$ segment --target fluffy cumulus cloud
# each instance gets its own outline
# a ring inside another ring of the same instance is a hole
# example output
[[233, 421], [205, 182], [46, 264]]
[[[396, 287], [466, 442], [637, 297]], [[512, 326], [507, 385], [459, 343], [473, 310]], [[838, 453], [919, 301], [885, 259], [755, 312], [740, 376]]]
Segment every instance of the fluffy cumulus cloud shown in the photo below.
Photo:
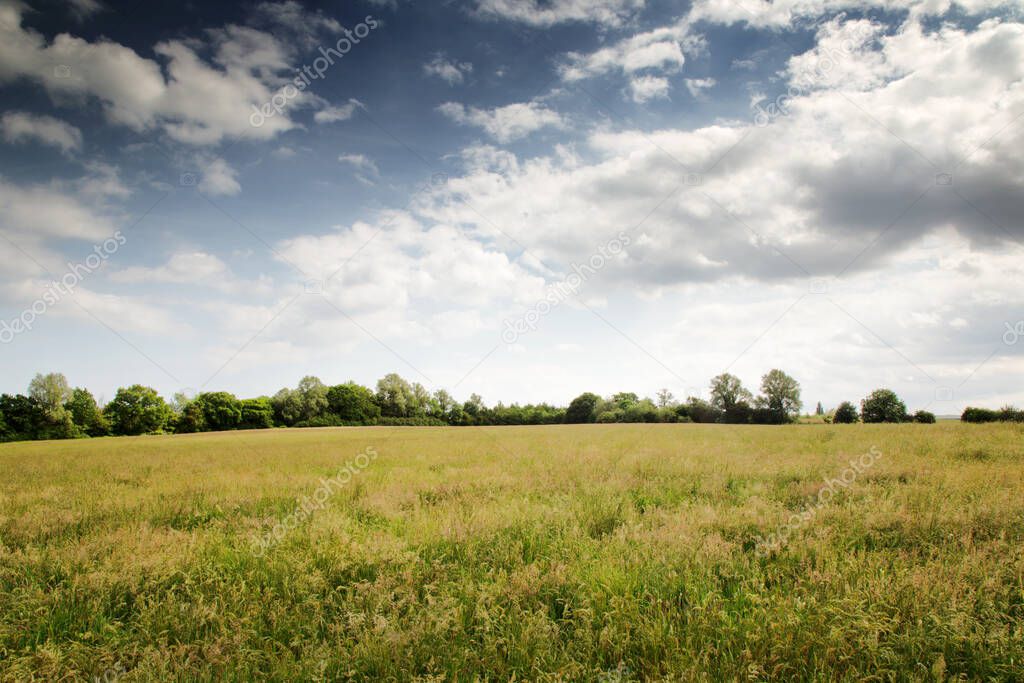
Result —
[[566, 127], [566, 123], [559, 113], [537, 102], [517, 103], [489, 109], [469, 107], [459, 103], [447, 102], [438, 107], [439, 112], [456, 123], [480, 128], [496, 141], [506, 143], [518, 140], [538, 130], [549, 127], [558, 129]]
[[590, 22], [607, 26], [619, 26], [626, 22], [645, 6], [645, 0], [478, 0], [475, 12], [482, 17], [515, 21], [532, 26], [545, 27], [567, 22]]
[[4, 140], [10, 143], [35, 142], [56, 147], [66, 154], [80, 150], [82, 145], [82, 134], [78, 128], [51, 116], [35, 115], [23, 112], [7, 112], [0, 119], [0, 127]]
[[[12, 0], [1, 0], [0, 5], [0, 83], [28, 79], [42, 85], [59, 102], [74, 98], [99, 100], [109, 120], [138, 131], [160, 129], [177, 141], [200, 145], [216, 143], [227, 137], [267, 139], [296, 126], [288, 114], [301, 107], [321, 108], [322, 102], [299, 89], [292, 98], [277, 98], [284, 103], [276, 116], [266, 116], [258, 127], [250, 122], [254, 111], [272, 103], [284, 86], [292, 81], [291, 67], [295, 57], [294, 42], [251, 27], [235, 25], [208, 31], [204, 41], [165, 40], [152, 47], [157, 59], [144, 58], [132, 49], [102, 38], [93, 42], [62, 32], [50, 40], [22, 24], [27, 7]], [[308, 31], [319, 26], [315, 15], [303, 30]], [[295, 22], [294, 12], [277, 19]]]
[[[594, 131], [586, 142], [597, 160], [586, 164], [571, 156], [540, 157], [488, 168], [477, 165], [466, 177], [451, 180], [430, 210], [432, 219], [487, 228], [489, 222], [509, 227], [532, 252], [564, 262], [586, 255], [596, 237], [631, 228], [636, 236], [627, 258], [610, 269], [611, 276], [647, 286], [742, 277], [767, 280], [820, 277], [876, 266], [931, 231], [951, 227], [982, 248], [1021, 238], [1024, 164], [1014, 152], [1024, 141], [1021, 127], [1011, 125], [1024, 111], [1024, 26], [990, 19], [971, 31], [947, 27], [928, 32], [914, 21], [884, 36], [874, 26], [838, 21], [821, 28], [818, 47], [789, 61], [790, 88], [776, 98], [759, 101], [747, 121], [726, 122], [692, 130]], [[815, 66], [815, 51], [854, 31], [869, 38], [848, 43], [855, 66]], [[452, 192], [473, 198], [474, 210], [449, 200]]]

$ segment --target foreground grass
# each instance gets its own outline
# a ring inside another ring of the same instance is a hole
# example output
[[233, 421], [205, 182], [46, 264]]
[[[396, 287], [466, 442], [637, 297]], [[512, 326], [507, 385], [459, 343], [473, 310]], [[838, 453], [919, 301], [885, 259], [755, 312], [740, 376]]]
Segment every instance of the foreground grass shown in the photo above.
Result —
[[[294, 430], [4, 445], [0, 454], [0, 680], [360, 680], [724, 680], [946, 680], [1022, 680], [1024, 668], [1024, 427], [950, 424], [748, 427], [701, 425]], [[251, 543], [368, 446], [380, 455], [332, 495], [328, 504], [260, 557]], [[758, 553], [757, 541], [803, 510], [824, 484], [873, 447], [883, 454], [772, 553]]]

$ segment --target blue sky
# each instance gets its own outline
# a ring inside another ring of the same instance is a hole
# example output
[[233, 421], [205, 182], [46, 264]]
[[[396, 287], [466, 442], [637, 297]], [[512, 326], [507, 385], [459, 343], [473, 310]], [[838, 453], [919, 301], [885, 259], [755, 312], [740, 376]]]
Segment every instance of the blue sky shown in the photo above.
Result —
[[1023, 404], [1020, 284], [1024, 159], [1024, 30], [1018, 4], [996, 0], [698, 0], [692, 4], [638, 0], [519, 0], [208, 3], [0, 2], [0, 391], [23, 391], [36, 371], [58, 371], [109, 399], [118, 386], [143, 382], [163, 392], [227, 389], [246, 396], [271, 393], [311, 373], [331, 383], [352, 379], [370, 385], [391, 370], [463, 398], [476, 391], [487, 400], [566, 402], [581, 391], [701, 394], [711, 376], [728, 369], [754, 388], [767, 369], [782, 367], [803, 383], [805, 403], [857, 400], [877, 386], [890, 386], [913, 407], [954, 414], [967, 405]]

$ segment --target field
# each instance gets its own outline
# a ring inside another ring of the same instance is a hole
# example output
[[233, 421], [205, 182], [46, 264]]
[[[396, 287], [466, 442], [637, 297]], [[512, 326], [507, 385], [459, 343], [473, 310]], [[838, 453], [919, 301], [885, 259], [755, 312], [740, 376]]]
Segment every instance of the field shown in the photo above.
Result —
[[737, 427], [711, 425], [610, 425], [486, 428], [369, 428], [269, 431], [0, 445], [0, 680], [605, 680], [1022, 680], [1024, 674], [1024, 428], [1019, 425], [940, 424]]

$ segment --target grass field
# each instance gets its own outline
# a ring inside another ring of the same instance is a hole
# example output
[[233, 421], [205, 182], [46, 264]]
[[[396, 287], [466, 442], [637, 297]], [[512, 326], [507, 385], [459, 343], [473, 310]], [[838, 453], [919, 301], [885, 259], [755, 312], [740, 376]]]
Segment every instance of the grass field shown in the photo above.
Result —
[[707, 425], [632, 425], [482, 428], [370, 428], [270, 431], [0, 445], [0, 680], [603, 680], [1024, 680], [1024, 426], [942, 424], [742, 427]]

